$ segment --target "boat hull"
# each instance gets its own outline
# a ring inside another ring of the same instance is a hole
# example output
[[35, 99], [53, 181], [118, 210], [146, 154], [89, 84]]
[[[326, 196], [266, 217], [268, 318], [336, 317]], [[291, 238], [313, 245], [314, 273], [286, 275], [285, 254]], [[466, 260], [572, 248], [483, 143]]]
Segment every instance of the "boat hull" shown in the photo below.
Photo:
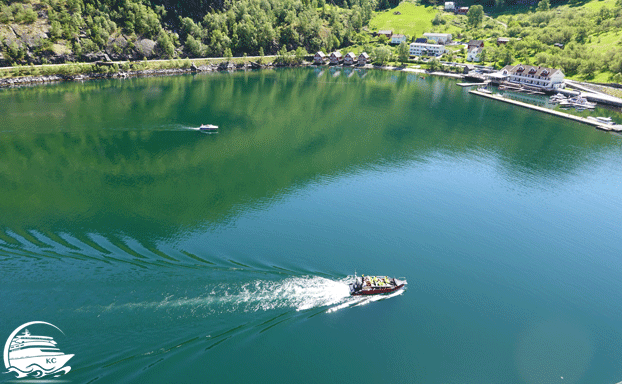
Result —
[[350, 292], [351, 296], [363, 296], [387, 294], [397, 291], [403, 288], [406, 283], [407, 282], [392, 278], [373, 276], [369, 276], [365, 277], [357, 277], [354, 282], [349, 284]]
[[382, 288], [363, 289], [352, 292], [351, 293], [352, 296], [358, 296], [375, 295], [391, 293], [403, 288], [404, 284], [403, 284], [392, 287]]

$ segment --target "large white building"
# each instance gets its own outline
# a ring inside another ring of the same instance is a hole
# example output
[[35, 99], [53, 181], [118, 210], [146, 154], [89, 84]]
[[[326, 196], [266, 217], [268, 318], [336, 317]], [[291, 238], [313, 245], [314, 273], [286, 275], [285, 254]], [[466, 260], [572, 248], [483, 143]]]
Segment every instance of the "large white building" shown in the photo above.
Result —
[[515, 66], [509, 65], [503, 68], [498, 74], [502, 76], [507, 76], [507, 80], [514, 83], [538, 87], [553, 89], [564, 88], [564, 80], [565, 76], [561, 70], [543, 67], [518, 64]]
[[424, 33], [423, 35], [427, 40], [431, 40], [438, 44], [446, 44], [452, 41], [452, 34], [438, 33]]
[[437, 44], [419, 43], [411, 43], [409, 51], [410, 56], [421, 56], [425, 55], [430, 56], [440, 56], [446, 52], [444, 45]]

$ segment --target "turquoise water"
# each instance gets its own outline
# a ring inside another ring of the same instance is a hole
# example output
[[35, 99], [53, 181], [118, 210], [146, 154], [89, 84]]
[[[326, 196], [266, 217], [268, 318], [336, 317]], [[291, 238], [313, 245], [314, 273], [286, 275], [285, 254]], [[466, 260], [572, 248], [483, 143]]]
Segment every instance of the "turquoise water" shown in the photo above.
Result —
[[[469, 94], [450, 80], [397, 72], [300, 69], [99, 81], [0, 90], [0, 341], [22, 324], [35, 320], [53, 323], [65, 333], [55, 335], [60, 350], [71, 355], [71, 371], [60, 379], [80, 383], [308, 382], [509, 383], [616, 383], [622, 380], [621, 259], [622, 136]], [[355, 272], [407, 278], [407, 289], [387, 297], [366, 299], [348, 297], [347, 282]], [[206, 122], [221, 126], [218, 134], [207, 135], [187, 129]], [[13, 380], [8, 373], [0, 381]]]

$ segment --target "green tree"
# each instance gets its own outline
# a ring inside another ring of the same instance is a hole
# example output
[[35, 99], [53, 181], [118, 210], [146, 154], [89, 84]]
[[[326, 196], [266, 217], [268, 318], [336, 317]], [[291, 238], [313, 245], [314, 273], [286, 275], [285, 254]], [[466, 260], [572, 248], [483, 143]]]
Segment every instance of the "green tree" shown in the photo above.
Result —
[[308, 52], [302, 47], [298, 47], [295, 52], [295, 58], [297, 63], [302, 63], [304, 59], [308, 54]]
[[482, 5], [474, 5], [469, 8], [469, 10], [467, 13], [467, 21], [470, 26], [474, 27], [478, 27], [483, 22], [483, 18], [484, 14]]
[[550, 9], [550, 4], [549, 0], [540, 0], [536, 9], [538, 11], [549, 11]]
[[399, 46], [397, 48], [397, 52], [398, 60], [402, 63], [406, 63], [409, 59], [409, 45], [405, 42], [401, 42]]
[[429, 62], [429, 69], [432, 71], [437, 71], [442, 70], [443, 67], [439, 60], [436, 57]]
[[441, 14], [439, 13], [437, 13], [432, 21], [432, 24], [436, 26], [442, 24], [444, 24], [444, 20]]
[[169, 58], [173, 57], [175, 48], [171, 38], [163, 29], [158, 36], [157, 43], [158, 48], [159, 48], [163, 55]]
[[190, 56], [195, 57], [201, 57], [205, 55], [205, 48], [203, 44], [199, 41], [195, 39], [192, 35], [188, 35], [185, 46], [186, 50], [189, 54]]
[[374, 57], [374, 63], [381, 65], [385, 64], [390, 60], [391, 52], [389, 48], [385, 46], [380, 46], [375, 48], [373, 53]]

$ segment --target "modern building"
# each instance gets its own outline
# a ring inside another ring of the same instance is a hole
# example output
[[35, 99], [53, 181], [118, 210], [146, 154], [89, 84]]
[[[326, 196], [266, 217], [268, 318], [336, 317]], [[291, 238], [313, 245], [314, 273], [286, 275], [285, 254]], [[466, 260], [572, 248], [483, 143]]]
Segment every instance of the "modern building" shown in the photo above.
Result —
[[455, 10], [455, 13], [461, 15], [466, 15], [468, 13], [469, 7], [460, 7]]
[[444, 10], [447, 11], [454, 11], [455, 9], [455, 3], [453, 2], [445, 2], [444, 5]]
[[431, 40], [438, 44], [446, 44], [451, 42], [452, 40], [452, 34], [440, 33], [424, 33], [423, 35], [427, 40]]
[[444, 45], [437, 44], [419, 43], [411, 43], [409, 51], [410, 56], [440, 56], [446, 52]]
[[557, 69], [519, 64], [515, 66], [509, 65], [503, 68], [498, 74], [501, 76], [507, 76], [507, 80], [513, 83], [530, 86], [552, 89], [564, 88], [564, 81], [565, 75], [561, 70]]
[[377, 34], [380, 36], [382, 35], [388, 37], [386, 38], [391, 38], [393, 34], [393, 31], [391, 30], [379, 30]]
[[346, 54], [344, 58], [344, 64], [347, 65], [353, 65], [356, 61], [357, 63], [357, 56], [352, 52], [350, 52]]
[[321, 51], [319, 51], [315, 54], [314, 59], [314, 63], [318, 64], [322, 64], [326, 62], [327, 56]]
[[399, 44], [406, 41], [406, 36], [402, 34], [395, 34], [391, 36], [391, 44]]
[[368, 63], [370, 59], [369, 55], [365, 52], [364, 52], [360, 54], [358, 58], [358, 64], [360, 65], [364, 65]]
[[338, 64], [342, 62], [343, 62], [343, 57], [340, 51], [335, 51], [330, 54], [330, 63], [333, 64]]
[[509, 42], [509, 38], [499, 37], [497, 39], [497, 45], [506, 44]]

